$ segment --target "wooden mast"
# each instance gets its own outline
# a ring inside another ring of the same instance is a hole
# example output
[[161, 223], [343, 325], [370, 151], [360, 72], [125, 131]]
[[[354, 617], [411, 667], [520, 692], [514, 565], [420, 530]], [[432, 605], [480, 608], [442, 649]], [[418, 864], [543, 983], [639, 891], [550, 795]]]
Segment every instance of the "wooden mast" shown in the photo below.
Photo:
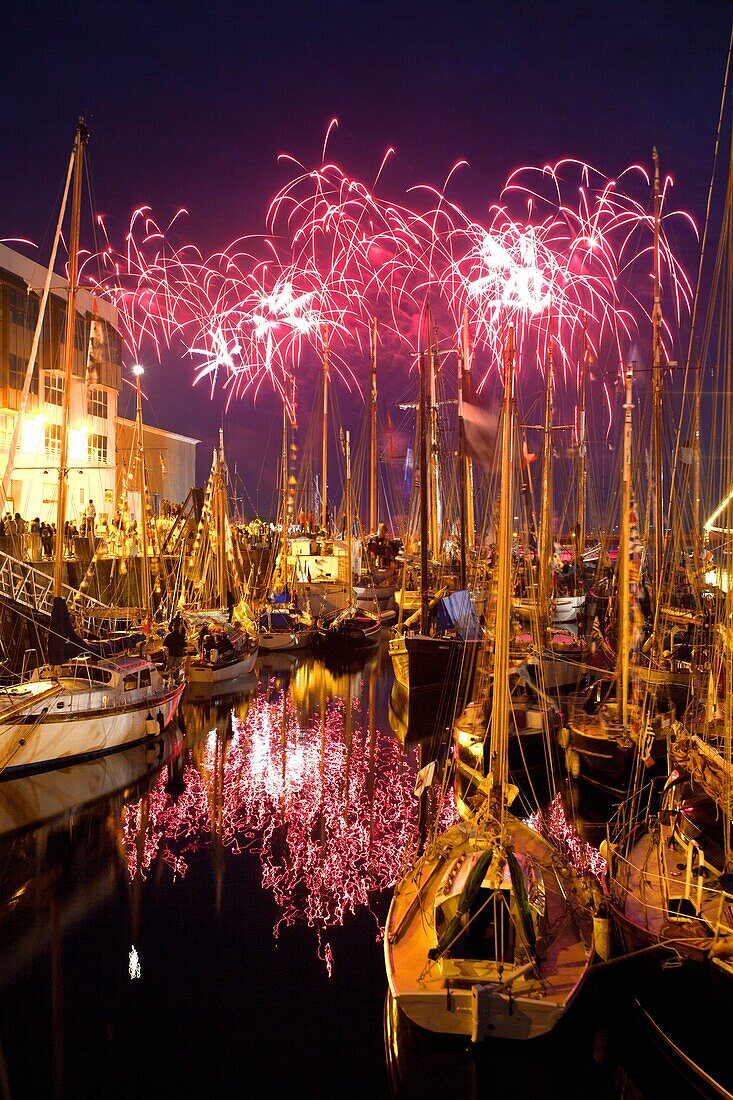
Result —
[[66, 313], [66, 333], [64, 383], [61, 419], [61, 432], [58, 483], [54, 573], [53, 578], [53, 598], [62, 598], [63, 589], [64, 541], [64, 525], [66, 517], [68, 464], [68, 447], [71, 394], [73, 375], [79, 242], [84, 148], [89, 134], [81, 118], [77, 127], [75, 142], [75, 155], [69, 252], [69, 282]]
[[514, 391], [515, 361], [514, 328], [509, 326], [504, 357], [504, 392], [502, 416], [501, 473], [498, 526], [496, 547], [497, 565], [497, 596], [494, 651], [490, 746], [491, 768], [491, 803], [494, 813], [503, 822], [506, 809], [506, 794], [508, 778], [509, 699], [508, 686], [514, 496]]
[[322, 459], [321, 463], [322, 479], [321, 524], [323, 530], [328, 534], [328, 506], [327, 502], [328, 480], [328, 408], [329, 386], [329, 340], [328, 327], [325, 331], [323, 354], [323, 397], [322, 420]]
[[581, 358], [578, 377], [577, 469], [576, 533], [575, 548], [575, 587], [576, 593], [582, 588], [584, 579], [584, 558], [586, 538], [587, 490], [587, 437], [586, 414], [586, 395], [588, 355], [586, 319], [584, 316]]
[[428, 628], [429, 599], [428, 586], [428, 544], [429, 538], [428, 515], [428, 435], [429, 427], [427, 421], [427, 370], [426, 357], [429, 353], [424, 348], [420, 353], [419, 365], [420, 369], [419, 414], [419, 465], [420, 491], [420, 587], [421, 631], [427, 634]]
[[369, 499], [369, 531], [374, 534], [377, 530], [378, 514], [378, 497], [377, 486], [378, 482], [377, 461], [377, 320], [376, 316], [372, 318], [371, 339], [371, 393], [370, 416], [370, 476]]
[[352, 519], [351, 496], [351, 466], [350, 433], [347, 429], [343, 435], [346, 472], [345, 497], [345, 529], [348, 588], [348, 597], [347, 606], [352, 607], [354, 602], [352, 556]]
[[631, 626], [630, 621], [630, 553], [631, 481], [631, 451], [633, 370], [629, 366], [625, 375], [623, 458], [619, 545], [617, 569], [618, 591], [618, 653], [616, 667], [616, 687], [618, 707], [624, 728], [629, 728], [629, 681]]
[[228, 595], [227, 587], [226, 528], [226, 512], [227, 508], [226, 495], [227, 490], [226, 483], [223, 434], [223, 428], [219, 428], [219, 444], [217, 458], [217, 475], [216, 479], [217, 499], [216, 507], [218, 575], [220, 607], [226, 607]]
[[4, 508], [8, 499], [18, 446], [22, 437], [23, 422], [28, 402], [38, 349], [40, 343], [56, 257], [63, 224], [76, 156], [78, 129], [70, 157], [56, 229], [39, 308], [32, 344], [25, 375], [2, 482], [2, 497], [0, 505]]
[[550, 578], [552, 565], [553, 547], [553, 529], [552, 428], [553, 402], [553, 352], [552, 339], [549, 335], [546, 358], [546, 393], [543, 438], [543, 470], [540, 514], [538, 557], [538, 611], [540, 622], [546, 626], [550, 619], [549, 604], [551, 596]]
[[458, 379], [458, 451], [459, 485], [460, 549], [460, 587], [464, 590], [467, 586], [467, 560], [468, 552], [474, 545], [473, 485], [471, 461], [467, 452], [464, 408], [470, 376], [470, 350], [467, 309], [463, 310], [462, 339], [458, 357], [459, 374]]
[[138, 491], [140, 499], [140, 519], [142, 560], [141, 573], [141, 591], [142, 609], [149, 618], [152, 614], [150, 564], [148, 554], [148, 516], [147, 489], [143, 432], [142, 399], [140, 378], [144, 372], [142, 365], [136, 364], [131, 368], [135, 377], [136, 393], [137, 470]]
[[653, 249], [653, 306], [652, 315], [653, 337], [653, 359], [652, 378], [653, 400], [652, 443], [653, 479], [653, 531], [654, 551], [653, 590], [658, 604], [663, 580], [663, 556], [664, 550], [663, 525], [662, 418], [662, 391], [663, 387], [662, 364], [662, 344], [661, 333], [662, 321], [660, 279], [660, 229], [661, 207], [660, 170], [657, 149], [653, 147], [652, 154], [654, 166], [654, 226]]
[[428, 343], [429, 388], [427, 415], [430, 435], [429, 464], [429, 484], [430, 488], [429, 505], [429, 533], [431, 554], [434, 562], [440, 558], [441, 522], [441, 510], [439, 476], [437, 425], [437, 392], [436, 383], [437, 349], [434, 343], [430, 311], [428, 306], [427, 321]]

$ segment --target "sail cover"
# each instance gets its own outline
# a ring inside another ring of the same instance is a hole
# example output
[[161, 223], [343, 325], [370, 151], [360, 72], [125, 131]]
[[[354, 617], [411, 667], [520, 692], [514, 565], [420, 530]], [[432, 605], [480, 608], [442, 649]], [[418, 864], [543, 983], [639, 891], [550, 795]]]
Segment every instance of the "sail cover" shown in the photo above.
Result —
[[66, 602], [62, 597], [55, 597], [53, 601], [48, 642], [48, 664], [53, 665], [61, 665], [65, 661], [76, 656], [89, 655], [104, 658], [109, 658], [130, 649], [146, 640], [144, 633], [134, 633], [110, 640], [84, 640], [75, 631]]
[[466, 590], [458, 590], [442, 597], [436, 605], [436, 614], [438, 630], [442, 634], [453, 632], [464, 641], [479, 640], [483, 637], [483, 632], [470, 597], [470, 593]]

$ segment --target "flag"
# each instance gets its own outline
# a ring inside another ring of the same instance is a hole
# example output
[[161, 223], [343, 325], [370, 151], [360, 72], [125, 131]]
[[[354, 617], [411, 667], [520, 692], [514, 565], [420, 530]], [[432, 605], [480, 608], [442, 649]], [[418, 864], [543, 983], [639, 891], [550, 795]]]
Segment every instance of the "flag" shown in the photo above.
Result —
[[522, 446], [522, 466], [529, 466], [532, 462], [536, 460], [537, 456], [536, 454], [529, 451], [525, 440]]
[[98, 305], [95, 297], [92, 303], [92, 313], [90, 325], [89, 338], [85, 376], [85, 384], [88, 389], [97, 385], [100, 377], [100, 369], [104, 363], [108, 363], [110, 358], [107, 346], [107, 340], [105, 327], [98, 314]]
[[432, 784], [436, 767], [436, 761], [433, 760], [418, 771], [415, 784], [415, 796], [419, 798]]

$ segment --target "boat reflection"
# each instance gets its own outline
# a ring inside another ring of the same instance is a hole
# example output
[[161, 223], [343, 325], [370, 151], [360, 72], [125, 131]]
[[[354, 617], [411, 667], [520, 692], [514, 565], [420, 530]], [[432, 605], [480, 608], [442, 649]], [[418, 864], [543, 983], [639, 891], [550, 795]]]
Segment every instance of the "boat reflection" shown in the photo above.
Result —
[[331, 951], [325, 932], [362, 908], [371, 913], [378, 927], [377, 899], [395, 884], [405, 853], [413, 851], [417, 835], [417, 803], [414, 796], [415, 764], [390, 734], [374, 724], [380, 658], [359, 666], [327, 667], [312, 658], [274, 669], [269, 657], [258, 665], [259, 685], [255, 696], [230, 706], [227, 700], [209, 707], [198, 719], [185, 710], [187, 729], [210, 727], [195, 742], [182, 772], [182, 789], [174, 799], [161, 781], [144, 802], [125, 808], [125, 839], [130, 877], [146, 876], [157, 861], [167, 865], [174, 875], [184, 875], [192, 852], [210, 847], [220, 889], [225, 859], [245, 852], [258, 855], [264, 889], [272, 894], [278, 910], [274, 935], [284, 926], [304, 923], [317, 931], [319, 954], [331, 969]]
[[114, 892], [116, 878], [123, 865], [120, 844], [122, 807], [131, 799], [141, 799], [158, 779], [164, 782], [182, 756], [185, 735], [174, 723], [158, 737], [118, 753], [55, 770], [0, 782], [0, 857], [4, 870], [0, 895], [3, 947], [0, 957], [0, 982], [9, 982], [46, 949], [58, 953], [62, 934], [82, 922], [89, 914], [107, 902]]

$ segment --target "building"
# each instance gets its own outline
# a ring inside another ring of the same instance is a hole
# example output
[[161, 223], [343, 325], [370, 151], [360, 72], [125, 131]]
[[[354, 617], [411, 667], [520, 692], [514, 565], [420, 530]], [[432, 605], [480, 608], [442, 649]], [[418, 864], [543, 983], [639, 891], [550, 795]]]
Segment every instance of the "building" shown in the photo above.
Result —
[[[68, 517], [78, 523], [90, 499], [94, 501], [98, 520], [115, 515], [121, 483], [116, 468], [129, 438], [130, 422], [117, 416], [118, 401], [123, 383], [122, 346], [115, 307], [82, 289], [77, 292], [74, 337], [73, 385], [70, 404]], [[63, 397], [67, 285], [62, 276], [53, 277], [32, 382], [5, 510], [21, 513], [26, 519], [38, 516], [42, 521], [55, 522]], [[0, 244], [0, 480], [6, 466], [46, 276], [44, 267]], [[152, 446], [148, 462], [154, 506], [164, 500], [182, 504], [194, 483], [196, 440], [157, 429], [145, 429], [145, 445]], [[132, 516], [138, 511], [131, 499], [127, 504]]]

